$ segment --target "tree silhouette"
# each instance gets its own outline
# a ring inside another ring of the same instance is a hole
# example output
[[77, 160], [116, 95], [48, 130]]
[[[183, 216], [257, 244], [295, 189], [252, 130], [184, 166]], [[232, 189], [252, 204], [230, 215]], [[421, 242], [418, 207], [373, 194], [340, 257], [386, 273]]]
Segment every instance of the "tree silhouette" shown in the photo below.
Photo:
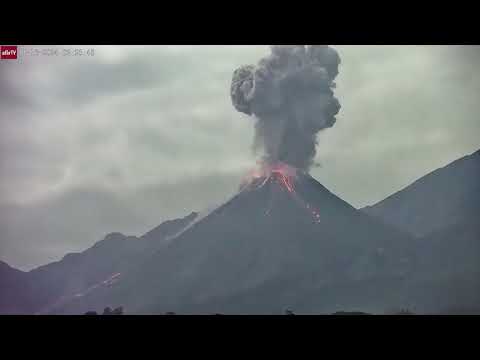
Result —
[[106, 307], [104, 310], [102, 315], [112, 315], [112, 311], [110, 307]]
[[115, 308], [112, 312], [111, 314], [114, 315], [122, 315], [123, 313], [123, 307], [120, 306], [120, 307]]
[[394, 315], [414, 315], [414, 313], [407, 309], [402, 309], [404, 308], [400, 309], [395, 312], [394, 311]]
[[295, 315], [293, 311], [289, 309], [286, 309], [284, 313], [286, 315]]
[[[123, 307], [121, 306], [119, 307], [118, 307], [113, 310], [109, 307], [104, 308], [103, 312], [101, 315], [123, 315]], [[85, 313], [83, 314], [85, 315], [99, 315], [96, 311], [89, 311]]]
[[106, 307], [102, 315], [122, 315], [123, 313], [123, 307], [119, 306], [121, 307], [118, 307], [113, 310], [109, 307]]

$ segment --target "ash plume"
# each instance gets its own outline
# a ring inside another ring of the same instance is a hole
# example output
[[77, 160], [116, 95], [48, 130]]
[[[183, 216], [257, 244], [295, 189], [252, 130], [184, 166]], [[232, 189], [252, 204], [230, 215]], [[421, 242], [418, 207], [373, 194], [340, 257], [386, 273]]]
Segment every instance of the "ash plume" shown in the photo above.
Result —
[[239, 111], [255, 118], [255, 130], [254, 149], [264, 151], [264, 161], [270, 164], [281, 161], [303, 170], [309, 170], [315, 157], [317, 140], [316, 136], [319, 131], [333, 126], [336, 121], [335, 117], [341, 107], [333, 92], [335, 85], [334, 80], [338, 73], [340, 58], [336, 50], [326, 45], [275, 45], [270, 47], [271, 54], [261, 59], [257, 65], [245, 65], [234, 71], [231, 86], [231, 97], [234, 107]]

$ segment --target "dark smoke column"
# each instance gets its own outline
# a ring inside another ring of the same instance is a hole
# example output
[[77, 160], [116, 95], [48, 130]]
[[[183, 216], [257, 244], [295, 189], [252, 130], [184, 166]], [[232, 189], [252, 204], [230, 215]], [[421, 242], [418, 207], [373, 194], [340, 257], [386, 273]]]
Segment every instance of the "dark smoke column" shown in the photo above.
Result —
[[257, 66], [251, 65], [243, 66], [234, 71], [231, 86], [231, 97], [234, 107], [239, 111], [252, 116], [256, 119], [254, 148], [264, 150], [264, 161], [270, 164], [281, 161], [303, 170], [308, 170], [313, 162], [316, 150], [316, 136], [319, 131], [333, 126], [336, 121], [335, 117], [341, 107], [333, 92], [335, 85], [334, 80], [338, 73], [340, 57], [334, 49], [325, 45], [276, 45], [270, 47], [271, 54], [260, 60]]

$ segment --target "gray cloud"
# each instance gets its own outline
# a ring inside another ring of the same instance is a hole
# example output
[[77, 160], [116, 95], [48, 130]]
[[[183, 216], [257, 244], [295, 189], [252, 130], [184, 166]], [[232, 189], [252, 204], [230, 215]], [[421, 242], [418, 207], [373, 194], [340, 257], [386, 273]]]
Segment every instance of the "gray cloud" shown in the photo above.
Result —
[[259, 60], [258, 65], [245, 65], [234, 71], [230, 93], [234, 107], [241, 112], [255, 117], [255, 148], [260, 147], [264, 152], [264, 159], [267, 163], [284, 162], [307, 171], [312, 164], [316, 151], [316, 136], [319, 131], [333, 126], [336, 121], [335, 117], [340, 109], [340, 104], [333, 94], [340, 58], [334, 49], [325, 45], [271, 45], [271, 54]]
[[[235, 111], [228, 95], [232, 71], [243, 64], [254, 63], [268, 51], [267, 46], [218, 47], [96, 47], [94, 58], [24, 58], [17, 63], [0, 61], [0, 259], [27, 268], [61, 257], [65, 252], [82, 250], [111, 230], [138, 235], [166, 219], [211, 206], [234, 192], [242, 175], [256, 162], [250, 151], [253, 128], [245, 116]], [[380, 200], [428, 172], [479, 148], [480, 131], [478, 98], [480, 79], [477, 67], [478, 47], [400, 46], [333, 46], [342, 57], [335, 95], [342, 105], [334, 128], [320, 134], [316, 160], [322, 166], [312, 169], [311, 174], [334, 192], [355, 206], [360, 207]]]
[[151, 89], [159, 86], [166, 87], [171, 86], [182, 74], [182, 69], [192, 68], [191, 58], [175, 54], [165, 53], [160, 61], [152, 54], [144, 51], [143, 53], [134, 53], [123, 61], [114, 63], [104, 62], [92, 62], [87, 66], [83, 63], [75, 62], [65, 75], [57, 79], [58, 85], [56, 96], [60, 99], [70, 102], [74, 105], [79, 105], [93, 101], [100, 96], [114, 96], [119, 94]]
[[323, 165], [312, 173], [331, 189], [356, 206], [373, 204], [429, 172], [479, 148], [480, 123], [477, 115], [480, 110], [476, 95], [480, 80], [479, 72], [464, 64], [475, 49], [468, 47], [444, 46], [365, 46], [359, 47], [337, 46], [343, 61], [338, 79], [336, 92], [343, 107], [337, 118], [337, 125], [327, 134], [321, 134], [317, 160]]

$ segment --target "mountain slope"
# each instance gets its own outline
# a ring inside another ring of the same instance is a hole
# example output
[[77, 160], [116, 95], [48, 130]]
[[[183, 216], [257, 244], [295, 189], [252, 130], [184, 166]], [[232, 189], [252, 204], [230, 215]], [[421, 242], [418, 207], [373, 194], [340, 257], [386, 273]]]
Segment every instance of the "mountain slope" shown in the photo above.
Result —
[[259, 179], [255, 185], [246, 188], [228, 202], [197, 222], [169, 243], [167, 247], [127, 274], [109, 288], [101, 288], [55, 309], [53, 313], [79, 313], [104, 306], [124, 306], [128, 313], [158, 313], [172, 311], [191, 313], [227, 312], [232, 313], [275, 313], [292, 304], [299, 305], [295, 310], [305, 312], [334, 311], [344, 306], [361, 307], [366, 310], [402, 304], [402, 288], [415, 266], [415, 260], [408, 249], [411, 239], [408, 235], [392, 229], [357, 210], [331, 193], [309, 175], [300, 174], [293, 180], [277, 175]]
[[480, 310], [480, 223], [476, 220], [467, 220], [433, 232], [417, 241], [416, 251], [418, 260], [418, 271], [411, 284], [412, 302], [423, 305], [419, 310], [430, 312], [432, 308], [451, 309], [450, 313], [460, 313], [466, 309], [476, 309], [477, 314]]
[[480, 212], [480, 150], [472, 154], [457, 160], [442, 168], [436, 170], [416, 181], [402, 190], [372, 206], [362, 209], [367, 213], [416, 236], [423, 236], [433, 231], [445, 228], [468, 219], [475, 219]]
[[449, 313], [461, 313], [469, 309], [477, 309], [480, 302], [480, 224], [477, 217], [480, 212], [480, 151], [477, 151], [423, 177], [404, 189], [371, 207], [364, 208], [363, 211], [399, 228], [409, 232], [418, 237], [413, 248], [416, 254], [418, 270], [409, 285], [410, 302], [418, 307], [415, 311], [431, 312], [435, 309], [443, 310], [447, 308]]
[[[65, 255], [62, 260], [39, 267], [28, 272], [12, 271], [8, 272], [4, 269], [6, 265], [0, 266], [0, 313], [44, 313], [68, 300], [73, 297], [89, 292], [96, 288], [109, 285], [120, 278], [123, 273], [143, 260], [158, 251], [168, 243], [169, 236], [175, 235], [195, 219], [197, 213], [192, 213], [184, 218], [164, 222], [156, 228], [139, 238], [132, 236], [128, 237], [119, 233], [110, 234], [90, 248], [80, 253], [72, 253]], [[18, 304], [12, 309], [12, 304]], [[4, 276], [7, 280], [3, 281]]]
[[30, 302], [30, 298], [27, 294], [27, 290], [25, 286], [26, 273], [17, 269], [11, 267], [4, 262], [0, 261], [0, 313], [5, 314], [14, 314], [22, 312], [22, 309], [31, 306]]

